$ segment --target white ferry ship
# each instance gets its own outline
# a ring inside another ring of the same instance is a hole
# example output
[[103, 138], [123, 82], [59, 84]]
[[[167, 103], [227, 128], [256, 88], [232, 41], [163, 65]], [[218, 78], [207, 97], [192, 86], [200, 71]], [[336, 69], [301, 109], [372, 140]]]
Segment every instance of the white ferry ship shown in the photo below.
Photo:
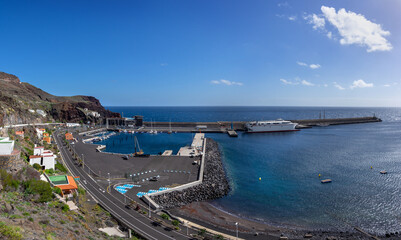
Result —
[[292, 123], [291, 121], [287, 121], [282, 119], [276, 119], [278, 120], [263, 121], [259, 121], [247, 122], [245, 125], [247, 129], [247, 132], [252, 133], [277, 132], [298, 131], [300, 130], [296, 129], [295, 128], [297, 124], [298, 123]]

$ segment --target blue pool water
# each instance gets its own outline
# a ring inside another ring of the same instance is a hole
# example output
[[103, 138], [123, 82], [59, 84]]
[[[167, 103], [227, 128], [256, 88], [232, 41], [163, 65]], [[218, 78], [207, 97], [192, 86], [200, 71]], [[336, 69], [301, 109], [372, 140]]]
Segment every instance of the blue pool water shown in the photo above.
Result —
[[[223, 162], [231, 183], [232, 189], [229, 196], [213, 201], [214, 205], [233, 214], [278, 225], [315, 229], [347, 230], [349, 225], [358, 226], [369, 232], [378, 233], [401, 230], [401, 108], [343, 108], [259, 107], [109, 107], [111, 111], [124, 112], [124, 116], [144, 115], [145, 120], [165, 121], [200, 121], [274, 119], [278, 118], [291, 119], [303, 119], [318, 118], [321, 110], [325, 109], [326, 118], [370, 116], [374, 114], [383, 119], [383, 123], [375, 123], [319, 127], [291, 133], [256, 134], [239, 134], [239, 138], [230, 138], [224, 134], [206, 134], [220, 143], [223, 153]], [[155, 153], [168, 149], [177, 151], [180, 147], [191, 143], [192, 134], [160, 134], [156, 135], [138, 134], [138, 138], [145, 151]], [[132, 152], [132, 143], [125, 145], [130, 139], [123, 134], [112, 137], [108, 141], [120, 138], [122, 142], [112, 147], [108, 145], [107, 150], [117, 152]], [[334, 181], [329, 184], [321, 184], [320, 179], [330, 178]], [[387, 176], [378, 173], [382, 170], [388, 170]]]

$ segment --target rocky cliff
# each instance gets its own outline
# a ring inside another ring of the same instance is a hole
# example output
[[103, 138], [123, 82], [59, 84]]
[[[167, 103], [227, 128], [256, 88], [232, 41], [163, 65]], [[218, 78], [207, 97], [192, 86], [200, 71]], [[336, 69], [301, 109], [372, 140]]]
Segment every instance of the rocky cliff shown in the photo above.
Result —
[[26, 82], [21, 82], [17, 76], [8, 73], [0, 72], [0, 126], [5, 125], [24, 123], [46, 122], [49, 121], [72, 122], [89, 121], [93, 122], [97, 121], [101, 118], [108, 117], [118, 117], [121, 115], [106, 110], [95, 97], [86, 96], [59, 97], [50, 94]]

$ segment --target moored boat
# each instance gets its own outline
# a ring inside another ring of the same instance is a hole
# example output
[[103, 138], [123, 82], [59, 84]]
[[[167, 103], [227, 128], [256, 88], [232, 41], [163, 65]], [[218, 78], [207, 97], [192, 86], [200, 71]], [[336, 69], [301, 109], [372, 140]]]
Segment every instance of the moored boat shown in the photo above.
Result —
[[300, 130], [296, 129], [297, 123], [293, 123], [293, 122], [281, 119], [264, 121], [259, 121], [247, 122], [245, 125], [247, 132], [252, 133], [256, 133], [275, 132], [283, 132], [294, 131], [298, 131]]

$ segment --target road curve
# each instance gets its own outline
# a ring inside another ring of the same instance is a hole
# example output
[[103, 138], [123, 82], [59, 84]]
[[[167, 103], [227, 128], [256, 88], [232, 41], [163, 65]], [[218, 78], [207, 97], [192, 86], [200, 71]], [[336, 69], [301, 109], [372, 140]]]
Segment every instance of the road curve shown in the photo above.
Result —
[[143, 237], [149, 239], [190, 239], [192, 238], [176, 231], [166, 231], [160, 227], [156, 227], [152, 225], [152, 220], [132, 210], [126, 209], [124, 203], [109, 193], [107, 193], [103, 187], [99, 185], [96, 181], [79, 167], [75, 165], [71, 155], [62, 143], [62, 139], [58, 131], [54, 134], [56, 143], [58, 146], [60, 153], [65, 165], [69, 170], [72, 175], [80, 177], [80, 182], [85, 184], [81, 184], [90, 195], [103, 207], [108, 211], [117, 219]]

